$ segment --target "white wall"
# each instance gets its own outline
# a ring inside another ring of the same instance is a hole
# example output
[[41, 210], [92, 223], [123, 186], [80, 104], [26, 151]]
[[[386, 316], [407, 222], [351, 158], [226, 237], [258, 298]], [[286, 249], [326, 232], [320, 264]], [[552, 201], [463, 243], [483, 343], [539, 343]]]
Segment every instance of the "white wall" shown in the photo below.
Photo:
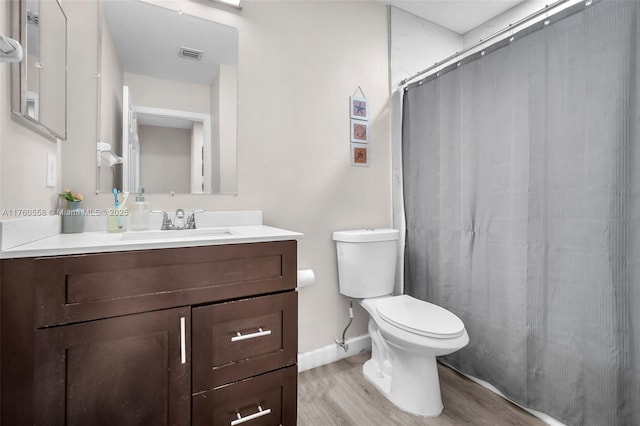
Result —
[[143, 125], [139, 125], [138, 132], [140, 143], [140, 182], [144, 183], [145, 193], [168, 193], [172, 191], [179, 193], [189, 193], [191, 188], [191, 157], [192, 133], [191, 129], [169, 128]]
[[124, 84], [129, 86], [136, 106], [142, 106], [200, 113], [206, 114], [210, 114], [210, 90], [208, 86], [163, 79], [126, 72], [124, 74]]

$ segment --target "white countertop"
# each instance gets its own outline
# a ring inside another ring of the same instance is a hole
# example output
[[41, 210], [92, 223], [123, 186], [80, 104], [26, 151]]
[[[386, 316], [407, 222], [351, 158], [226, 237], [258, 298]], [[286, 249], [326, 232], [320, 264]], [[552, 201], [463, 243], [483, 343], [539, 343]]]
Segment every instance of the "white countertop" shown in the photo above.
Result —
[[13, 258], [51, 256], [77, 254], [111, 252], [148, 249], [171, 248], [233, 244], [291, 240], [300, 240], [304, 234], [263, 225], [256, 226], [242, 226], [224, 227], [229, 231], [219, 235], [201, 234], [196, 233], [186, 234], [190, 231], [160, 231], [166, 233], [166, 237], [148, 238], [143, 237], [144, 231], [132, 233], [87, 232], [75, 234], [60, 234], [29, 243], [7, 249], [0, 252], [0, 258]]
[[12, 220], [10, 225], [0, 229], [0, 236], [3, 240], [0, 259], [66, 255], [153, 249], [219, 245], [292, 240], [299, 240], [304, 237], [301, 233], [259, 224], [254, 220], [242, 224], [237, 221], [226, 226], [220, 222], [208, 221], [207, 225], [220, 225], [218, 226], [200, 227], [195, 230], [167, 231], [152, 230], [148, 231], [113, 233], [102, 231], [67, 234], [52, 233], [37, 235], [31, 231], [28, 238], [22, 236], [27, 234], [23, 225], [33, 230], [33, 218], [21, 224]]

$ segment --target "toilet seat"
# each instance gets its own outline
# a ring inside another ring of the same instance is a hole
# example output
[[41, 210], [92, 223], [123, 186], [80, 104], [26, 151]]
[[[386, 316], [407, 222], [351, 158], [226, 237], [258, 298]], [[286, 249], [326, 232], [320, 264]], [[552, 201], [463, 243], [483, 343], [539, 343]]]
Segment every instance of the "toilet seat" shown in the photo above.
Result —
[[376, 311], [385, 322], [411, 333], [429, 337], [443, 339], [454, 338], [462, 335], [464, 331], [464, 324], [455, 314], [441, 307], [406, 295], [399, 296], [389, 297], [378, 300], [376, 304]]

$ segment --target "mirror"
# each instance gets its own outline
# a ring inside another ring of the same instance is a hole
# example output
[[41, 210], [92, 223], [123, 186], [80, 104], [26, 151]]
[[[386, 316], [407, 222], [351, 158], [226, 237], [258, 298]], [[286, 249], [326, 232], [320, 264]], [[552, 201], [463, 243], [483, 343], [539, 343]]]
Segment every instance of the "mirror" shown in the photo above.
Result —
[[21, 0], [12, 2], [14, 29], [13, 37], [20, 41], [24, 50], [24, 57], [22, 61], [13, 65], [12, 72], [12, 110], [20, 121], [52, 139], [66, 140], [66, 92], [67, 34], [67, 19], [59, 0]]
[[237, 60], [238, 33], [236, 28], [138, 0], [103, 0], [101, 14], [101, 88], [99, 136], [97, 159], [97, 191], [109, 193], [114, 188], [135, 193], [141, 185], [147, 193], [236, 194]]

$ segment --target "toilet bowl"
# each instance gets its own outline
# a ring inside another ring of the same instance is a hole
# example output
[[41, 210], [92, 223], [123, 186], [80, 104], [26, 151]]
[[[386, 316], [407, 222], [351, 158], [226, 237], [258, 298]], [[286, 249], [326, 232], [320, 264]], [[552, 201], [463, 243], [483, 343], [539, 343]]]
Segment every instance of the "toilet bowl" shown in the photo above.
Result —
[[436, 357], [452, 353], [468, 345], [469, 338], [463, 323], [456, 315], [439, 306], [405, 295], [391, 296], [394, 288], [397, 247], [399, 232], [393, 229], [338, 231], [333, 234], [337, 250], [340, 293], [358, 299], [370, 317], [368, 328], [372, 344], [372, 357], [363, 366], [364, 377], [399, 408], [414, 415], [425, 416], [438, 416], [443, 410], [437, 368]]
[[[469, 338], [463, 323], [457, 316], [441, 307], [406, 295], [396, 296], [362, 299], [361, 304], [370, 315], [369, 328], [372, 344], [372, 358], [365, 363], [363, 370], [365, 377], [396, 406], [409, 413], [421, 416], [438, 416], [443, 408], [441, 397], [436, 357], [452, 353], [468, 345]], [[433, 320], [428, 319], [433, 314]]]

